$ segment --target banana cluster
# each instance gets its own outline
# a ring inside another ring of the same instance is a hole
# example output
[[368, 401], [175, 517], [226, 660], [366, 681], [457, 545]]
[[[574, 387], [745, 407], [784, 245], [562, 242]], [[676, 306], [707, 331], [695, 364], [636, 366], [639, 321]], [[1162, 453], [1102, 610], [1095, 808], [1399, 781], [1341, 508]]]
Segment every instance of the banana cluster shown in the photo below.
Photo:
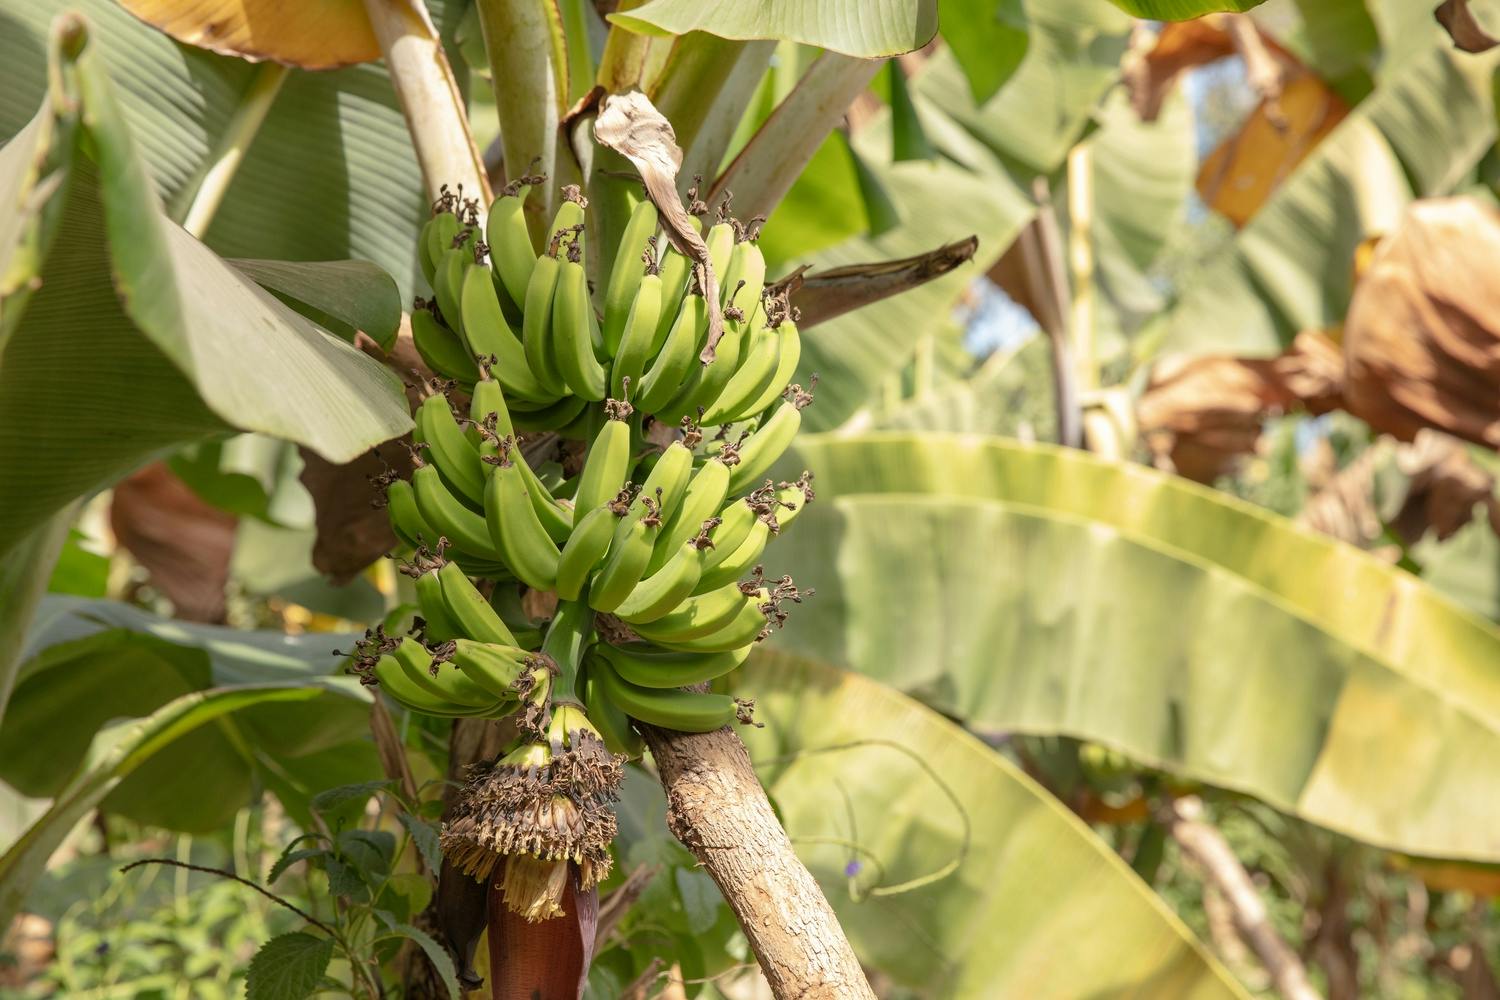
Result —
[[[642, 747], [634, 722], [685, 731], [708, 731], [747, 715], [745, 705], [725, 695], [684, 689], [727, 674], [783, 619], [782, 603], [802, 598], [789, 578], [767, 582], [759, 566], [765, 546], [813, 498], [808, 478], [777, 484], [763, 477], [790, 444], [812, 395], [789, 383], [800, 357], [800, 340], [787, 298], [768, 287], [756, 229], [726, 216], [708, 229], [709, 266], [721, 277], [723, 336], [711, 345], [701, 269], [657, 234], [657, 209], [646, 199], [633, 210], [595, 312], [584, 267], [585, 205], [576, 188], [566, 188], [542, 254], [534, 254], [521, 207], [534, 177], [515, 183], [491, 206], [481, 240], [475, 205], [445, 196], [422, 231], [420, 260], [435, 295], [411, 316], [415, 346], [438, 376], [416, 411], [412, 476], [382, 478], [394, 532], [416, 555], [404, 569], [414, 580], [421, 616], [411, 636], [370, 633], [359, 650], [358, 668], [396, 700], [416, 711], [447, 717], [498, 717], [520, 711], [540, 733], [552, 705], [582, 704], [579, 720], [615, 753], [637, 755]], [[543, 430], [586, 442], [583, 460], [569, 475], [561, 462], [528, 462], [518, 435]], [[539, 629], [521, 608], [520, 586], [557, 595], [556, 612]], [[470, 577], [497, 581], [488, 600]], [[713, 440], [704, 440], [704, 426], [723, 428]]]

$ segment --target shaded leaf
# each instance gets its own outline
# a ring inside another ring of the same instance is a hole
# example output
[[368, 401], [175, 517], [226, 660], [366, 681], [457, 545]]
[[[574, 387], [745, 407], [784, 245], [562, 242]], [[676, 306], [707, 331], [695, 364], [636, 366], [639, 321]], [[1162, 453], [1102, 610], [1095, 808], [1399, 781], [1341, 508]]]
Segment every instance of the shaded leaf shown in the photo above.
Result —
[[683, 35], [696, 29], [729, 39], [778, 39], [798, 42], [857, 57], [888, 56], [920, 48], [932, 38], [938, 27], [937, 0], [825, 0], [816, 4], [784, 3], [743, 4], [730, 0], [652, 0], [632, 10], [610, 14], [609, 21], [642, 33]]
[[23, 643], [33, 635], [33, 618], [47, 588], [47, 575], [37, 571], [37, 567], [54, 565], [66, 540], [79, 507], [74, 503], [30, 531], [0, 563], [0, 631], [11, 639], [0, 647], [0, 721], [5, 716], [17, 677], [17, 672], [25, 658]]
[[[96, 598], [103, 597], [107, 591], [110, 559], [93, 551], [84, 544], [87, 537], [75, 529], [69, 532], [47, 584], [47, 592], [81, 597]], [[31, 573], [37, 573], [38, 565], [33, 563], [26, 566]]]
[[408, 924], [398, 923], [391, 926], [392, 934], [412, 941], [418, 945], [437, 971], [449, 998], [453, 1000], [460, 1000], [462, 993], [459, 987], [452, 959], [448, 952], [428, 934], [420, 929]]
[[237, 521], [236, 516], [205, 503], [163, 463], [153, 463], [116, 484], [110, 499], [110, 527], [119, 543], [146, 570], [148, 581], [171, 602], [175, 617], [198, 622], [223, 623], [226, 611], [225, 586], [228, 579]]
[[172, 700], [144, 718], [114, 723], [99, 731], [90, 742], [83, 761], [59, 791], [48, 809], [0, 859], [0, 922], [8, 923], [21, 907], [33, 882], [43, 872], [45, 863], [70, 830], [131, 773], [182, 736], [227, 713], [272, 702], [284, 704], [316, 698], [320, 691], [313, 686], [262, 685], [195, 691]]
[[935, 154], [923, 131], [921, 121], [908, 89], [905, 73], [898, 60], [890, 60], [885, 68], [889, 88], [892, 123], [892, 161], [897, 162], [912, 160], [930, 160]]
[[127, 10], [181, 42], [223, 54], [255, 60], [268, 59], [306, 69], [322, 70], [381, 58], [381, 50], [360, 0], [326, 0], [289, 6], [276, 0], [172, 0], [120, 0]]
[[357, 815], [364, 810], [365, 805], [369, 799], [394, 784], [389, 780], [376, 780], [340, 786], [323, 791], [314, 796], [310, 803], [312, 809], [331, 820]]
[[269, 871], [266, 880], [267, 884], [273, 884], [288, 870], [296, 863], [310, 859], [329, 856], [329, 849], [321, 847], [296, 849], [294, 844], [299, 841], [294, 841], [278, 858]]
[[442, 860], [438, 831], [434, 825], [403, 811], [398, 814], [398, 819], [407, 831], [429, 870], [435, 873], [441, 870]]
[[274, 937], [261, 946], [251, 961], [246, 980], [246, 1000], [303, 1000], [316, 990], [332, 958], [334, 947], [332, 939], [303, 932], [291, 932]]
[[944, 40], [967, 78], [974, 100], [982, 104], [994, 95], [1022, 63], [1030, 43], [1023, 0], [939, 0], [940, 26]]
[[1216, 12], [1243, 12], [1260, 5], [1266, 0], [1110, 0], [1117, 6], [1134, 16], [1169, 21], [1185, 20]]
[[1494, 769], [1479, 763], [1500, 750], [1500, 705], [1492, 679], [1500, 629], [1462, 610], [1408, 574], [1357, 550], [1305, 531], [1267, 511], [1138, 466], [1106, 462], [1080, 452], [960, 435], [871, 434], [862, 438], [804, 438], [796, 462], [815, 471], [820, 499], [796, 525], [797, 543], [777, 552], [771, 568], [819, 591], [776, 641], [891, 682], [976, 726], [991, 730], [1070, 734], [1119, 748], [1132, 758], [1255, 796], [1281, 809], [1361, 840], [1414, 854], [1488, 860], [1500, 858], [1494, 824], [1474, 820], [1476, 803], [1496, 802]]
[[354, 260], [310, 262], [235, 259], [228, 262], [290, 306], [331, 332], [352, 341], [354, 331], [364, 332], [386, 352], [393, 347], [401, 323], [402, 305], [399, 291], [394, 279], [374, 263]]
[[759, 653], [736, 684], [757, 702], [756, 714], [766, 727], [742, 732], [798, 853], [818, 878], [862, 960], [904, 985], [944, 996], [1108, 996], [1239, 997], [1245, 995], [1168, 908], [1089, 827], [1003, 757], [929, 709], [868, 678], [783, 654]]

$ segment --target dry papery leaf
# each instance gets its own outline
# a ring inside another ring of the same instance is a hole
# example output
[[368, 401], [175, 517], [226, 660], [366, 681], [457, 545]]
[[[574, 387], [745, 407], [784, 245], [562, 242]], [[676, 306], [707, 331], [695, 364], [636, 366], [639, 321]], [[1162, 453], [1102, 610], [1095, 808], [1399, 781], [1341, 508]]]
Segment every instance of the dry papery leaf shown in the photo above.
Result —
[[159, 462], [142, 468], [114, 486], [110, 508], [110, 524], [118, 542], [146, 570], [150, 584], [172, 602], [176, 617], [196, 622], [223, 623], [226, 612], [225, 592], [238, 518], [204, 501], [163, 463]]
[[135, 16], [181, 42], [221, 54], [257, 61], [269, 60], [309, 70], [329, 69], [381, 58], [381, 50], [361, 0], [302, 0], [292, 3], [281, 0], [120, 0], [122, 6]]
[[1500, 285], [1493, 280], [1493, 261], [1500, 258], [1500, 211], [1474, 198], [1420, 200], [1407, 207], [1398, 225], [1377, 247], [1367, 271], [1357, 284], [1344, 328], [1346, 409], [1380, 431], [1410, 442], [1426, 426], [1490, 448], [1500, 448]]

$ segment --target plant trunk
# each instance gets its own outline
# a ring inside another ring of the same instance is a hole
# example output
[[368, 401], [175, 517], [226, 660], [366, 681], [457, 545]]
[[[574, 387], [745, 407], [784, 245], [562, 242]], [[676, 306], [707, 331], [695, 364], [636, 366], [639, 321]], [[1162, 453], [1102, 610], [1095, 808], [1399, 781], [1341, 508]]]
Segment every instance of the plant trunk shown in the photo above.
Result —
[[777, 1000], [875, 999], [862, 969], [820, 887], [795, 854], [752, 767], [744, 743], [728, 728], [699, 735], [642, 727], [668, 798], [668, 825], [675, 836], [694, 854], [722, 891], [746, 935]]

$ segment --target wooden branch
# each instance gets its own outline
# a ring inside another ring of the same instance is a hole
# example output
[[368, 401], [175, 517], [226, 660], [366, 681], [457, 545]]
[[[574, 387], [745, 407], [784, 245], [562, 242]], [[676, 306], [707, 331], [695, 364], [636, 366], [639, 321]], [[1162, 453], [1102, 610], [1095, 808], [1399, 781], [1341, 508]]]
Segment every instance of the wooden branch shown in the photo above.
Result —
[[479, 198], [481, 217], [493, 199], [483, 161], [470, 132], [464, 103], [439, 37], [421, 0], [365, 0], [365, 7], [383, 53], [430, 197], [436, 198], [441, 185], [462, 186], [466, 196]]
[[1221, 893], [1231, 910], [1236, 930], [1267, 970], [1277, 991], [1287, 1000], [1321, 1000], [1320, 994], [1312, 987], [1302, 961], [1271, 925], [1266, 908], [1247, 872], [1219, 831], [1204, 820], [1201, 799], [1190, 796], [1175, 800], [1161, 811], [1160, 820], [1185, 854], [1198, 864], [1214, 887]]
[[792, 304], [799, 310], [798, 329], [803, 331], [859, 308], [912, 289], [943, 276], [972, 258], [978, 247], [977, 237], [971, 236], [918, 255], [902, 259], [844, 266], [810, 274], [799, 270], [776, 283], [776, 287], [787, 289]]
[[820, 887], [795, 854], [754, 771], [742, 740], [728, 728], [704, 734], [688, 734], [642, 727], [668, 799], [668, 824], [674, 835], [694, 854], [721, 890], [744, 931], [777, 1000], [875, 1000], [864, 973]]

